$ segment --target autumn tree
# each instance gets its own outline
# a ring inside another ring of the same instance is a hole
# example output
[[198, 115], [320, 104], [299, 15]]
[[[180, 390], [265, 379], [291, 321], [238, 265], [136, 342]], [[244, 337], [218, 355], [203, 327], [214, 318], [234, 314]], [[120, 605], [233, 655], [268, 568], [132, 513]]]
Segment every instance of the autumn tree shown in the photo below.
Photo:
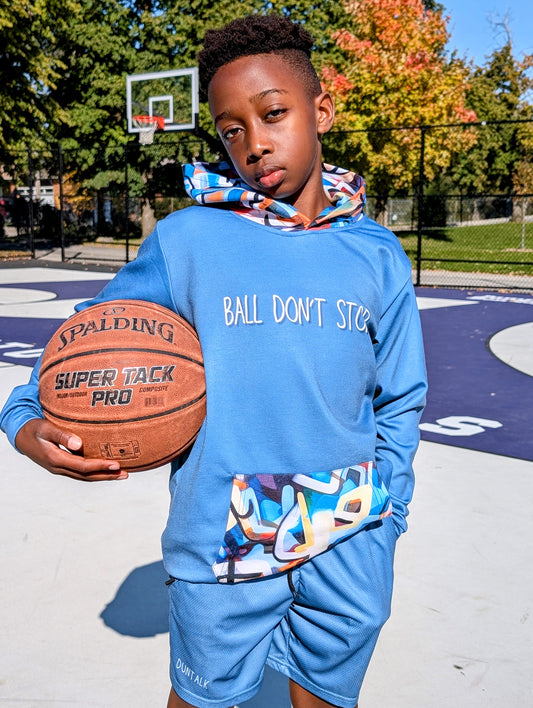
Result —
[[482, 125], [476, 130], [477, 136], [476, 142], [467, 155], [458, 155], [453, 172], [456, 185], [463, 193], [470, 194], [482, 193], [509, 194], [514, 190], [529, 191], [527, 185], [533, 190], [532, 181], [525, 178], [528, 173], [527, 165], [531, 158], [531, 126], [514, 121], [531, 120], [533, 116], [532, 108], [527, 99], [527, 94], [533, 84], [529, 71], [533, 65], [533, 55], [518, 59], [514, 56], [511, 36], [507, 33], [507, 41], [490, 55], [485, 65], [476, 69], [473, 74], [471, 86], [467, 93], [467, 105], [475, 111]]
[[[343, 132], [333, 134], [327, 144], [328, 153], [364, 175], [372, 193], [379, 194], [384, 201], [393, 192], [412, 190], [417, 184], [418, 178], [421, 131], [415, 127], [475, 120], [475, 112], [466, 107], [466, 98], [470, 69], [463, 61], [446, 53], [445, 47], [448, 40], [447, 21], [441, 6], [435, 3], [428, 6], [421, 0], [351, 0], [344, 4], [351, 18], [351, 24], [333, 34], [344, 55], [344, 64], [325, 67], [322, 74], [324, 84], [335, 96], [337, 108], [337, 125]], [[452, 153], [468, 148], [476, 138], [463, 131], [441, 131], [426, 142], [425, 177], [429, 181], [438, 173], [448, 169]]]

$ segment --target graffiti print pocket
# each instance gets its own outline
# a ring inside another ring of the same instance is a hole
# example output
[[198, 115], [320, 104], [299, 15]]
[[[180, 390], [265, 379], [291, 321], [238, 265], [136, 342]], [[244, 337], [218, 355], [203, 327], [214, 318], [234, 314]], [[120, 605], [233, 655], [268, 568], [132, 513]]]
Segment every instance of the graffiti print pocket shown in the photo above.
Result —
[[377, 521], [393, 513], [388, 493], [372, 461], [331, 471], [325, 471], [308, 474], [282, 475], [263, 474], [237, 475], [233, 478], [230, 508], [225, 536], [217, 558], [212, 567], [219, 583], [231, 583], [267, 577], [290, 569], [325, 551], [370, 523]]

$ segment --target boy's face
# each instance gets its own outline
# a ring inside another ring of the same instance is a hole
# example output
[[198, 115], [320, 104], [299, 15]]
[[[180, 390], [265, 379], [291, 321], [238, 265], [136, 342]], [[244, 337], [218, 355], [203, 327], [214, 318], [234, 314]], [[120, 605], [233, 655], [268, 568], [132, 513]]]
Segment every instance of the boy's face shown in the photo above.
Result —
[[334, 109], [331, 97], [326, 93], [312, 98], [297, 74], [288, 62], [278, 55], [260, 54], [238, 59], [220, 68], [211, 81], [208, 94], [210, 110], [218, 132], [236, 171], [247, 184], [259, 191], [292, 204], [303, 213], [313, 219], [329, 204], [322, 185], [320, 136], [329, 130], [333, 121]]

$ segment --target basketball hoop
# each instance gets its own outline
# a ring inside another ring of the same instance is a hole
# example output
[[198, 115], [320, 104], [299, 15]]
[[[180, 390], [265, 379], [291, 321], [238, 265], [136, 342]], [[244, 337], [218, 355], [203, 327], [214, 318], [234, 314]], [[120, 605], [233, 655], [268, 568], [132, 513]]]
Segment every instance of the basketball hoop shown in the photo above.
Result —
[[139, 140], [140, 144], [145, 145], [153, 143], [155, 131], [159, 129], [163, 131], [165, 123], [163, 116], [136, 115], [131, 117], [133, 124], [139, 131]]

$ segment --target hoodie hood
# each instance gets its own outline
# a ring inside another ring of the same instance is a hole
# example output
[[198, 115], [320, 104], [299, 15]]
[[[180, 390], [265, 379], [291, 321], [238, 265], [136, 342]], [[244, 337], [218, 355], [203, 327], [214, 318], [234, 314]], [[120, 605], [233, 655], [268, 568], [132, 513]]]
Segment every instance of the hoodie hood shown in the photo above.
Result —
[[183, 165], [185, 187], [187, 194], [201, 205], [214, 206], [229, 208], [245, 217], [266, 225], [286, 230], [321, 229], [345, 226], [355, 218], [362, 216], [366, 195], [365, 183], [362, 177], [345, 169], [323, 164], [322, 176], [324, 189], [331, 205], [314, 219], [310, 219], [288, 203], [274, 199], [265, 194], [255, 191], [239, 177], [231, 165], [226, 162], [214, 163], [196, 162]]

